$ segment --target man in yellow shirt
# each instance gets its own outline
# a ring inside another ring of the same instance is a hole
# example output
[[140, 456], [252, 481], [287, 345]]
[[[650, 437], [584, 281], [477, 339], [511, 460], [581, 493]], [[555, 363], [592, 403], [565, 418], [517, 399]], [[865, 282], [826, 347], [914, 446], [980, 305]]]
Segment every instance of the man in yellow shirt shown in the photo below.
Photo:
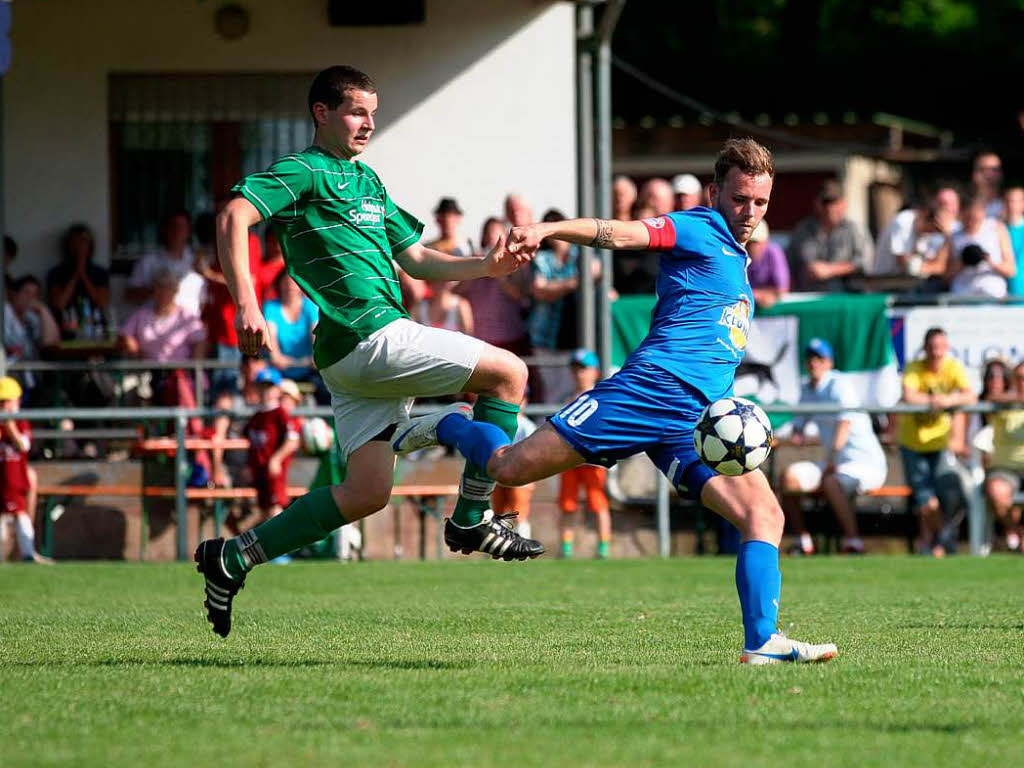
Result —
[[[1024, 408], [999, 411], [991, 415], [990, 423], [993, 428], [993, 448], [985, 483], [985, 494], [994, 515], [1004, 528], [1008, 550], [1020, 550], [1022, 541], [1021, 508], [1014, 504], [1014, 497], [1021, 489], [1024, 476]], [[1024, 360], [1013, 369], [1012, 386], [1005, 392], [991, 395], [989, 399], [993, 402], [1024, 404]]]
[[909, 404], [930, 406], [931, 412], [901, 415], [898, 437], [906, 481], [911, 488], [914, 507], [920, 519], [921, 533], [919, 548], [941, 558], [947, 551], [939, 539], [943, 521], [942, 508], [939, 501], [939, 477], [948, 463], [945, 456], [953, 429], [953, 418], [946, 409], [973, 403], [977, 398], [968, 380], [966, 371], [961, 363], [949, 355], [948, 337], [942, 328], [931, 328], [926, 332], [924, 344], [925, 358], [907, 364], [903, 377], [903, 401]]

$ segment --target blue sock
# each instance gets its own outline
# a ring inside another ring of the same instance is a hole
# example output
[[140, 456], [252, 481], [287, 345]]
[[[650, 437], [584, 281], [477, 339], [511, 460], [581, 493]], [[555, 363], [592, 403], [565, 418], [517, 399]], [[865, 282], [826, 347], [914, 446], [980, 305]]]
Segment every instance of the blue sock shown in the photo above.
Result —
[[437, 429], [438, 440], [442, 445], [454, 447], [471, 463], [484, 469], [489, 459], [497, 449], [509, 444], [510, 440], [501, 428], [491, 423], [470, 420], [458, 414], [450, 414], [439, 423]]
[[740, 602], [745, 633], [745, 650], [755, 650], [764, 644], [777, 629], [779, 602], [781, 591], [781, 577], [778, 548], [766, 542], [754, 540], [741, 543], [736, 566], [736, 584]]

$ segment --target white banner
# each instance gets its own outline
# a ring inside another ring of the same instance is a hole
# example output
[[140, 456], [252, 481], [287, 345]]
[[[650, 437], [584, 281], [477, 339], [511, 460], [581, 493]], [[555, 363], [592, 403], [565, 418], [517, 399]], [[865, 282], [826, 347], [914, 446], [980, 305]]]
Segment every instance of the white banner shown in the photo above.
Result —
[[763, 317], [751, 324], [744, 360], [737, 369], [734, 384], [734, 395], [741, 397], [755, 397], [759, 402], [768, 403], [782, 402], [795, 403], [800, 397], [800, 352], [797, 348], [798, 340], [798, 321], [795, 316]]

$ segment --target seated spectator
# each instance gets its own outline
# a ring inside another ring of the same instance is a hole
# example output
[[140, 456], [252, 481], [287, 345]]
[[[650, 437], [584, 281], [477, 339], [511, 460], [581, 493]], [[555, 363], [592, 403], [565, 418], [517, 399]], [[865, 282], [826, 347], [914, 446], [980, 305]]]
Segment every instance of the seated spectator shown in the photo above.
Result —
[[887, 460], [867, 413], [854, 410], [862, 405], [853, 385], [843, 374], [834, 369], [832, 346], [822, 339], [812, 339], [806, 347], [805, 356], [808, 377], [802, 385], [800, 403], [839, 405], [848, 410], [839, 413], [819, 414], [795, 419], [793, 427], [793, 444], [803, 444], [803, 431], [807, 421], [815, 421], [821, 437], [823, 456], [821, 461], [798, 461], [787, 467], [782, 478], [783, 503], [787, 519], [799, 536], [798, 551], [804, 554], [814, 554], [814, 543], [804, 523], [800, 500], [796, 493], [823, 492], [842, 530], [841, 551], [851, 554], [864, 553], [864, 544], [859, 534], [852, 498], [883, 486], [887, 472]]
[[454, 293], [452, 289], [453, 283], [449, 281], [432, 281], [427, 281], [427, 297], [417, 303], [410, 313], [413, 320], [425, 326], [445, 329], [473, 335], [474, 327], [472, 309], [467, 299]]
[[[533, 211], [531, 207], [519, 193], [510, 193], [505, 197], [504, 204], [505, 222], [509, 227], [524, 226], [534, 223]], [[482, 245], [481, 251], [486, 252]]]
[[[1004, 205], [1007, 227], [1016, 266], [1024, 260], [1024, 186], [1015, 185], [1007, 188], [1004, 195]], [[1018, 266], [1015, 274], [1007, 280], [1008, 294], [1012, 296], [1024, 296], [1024, 271]]]
[[617, 175], [613, 182], [613, 218], [622, 221], [630, 221], [632, 208], [637, 198], [637, 188], [634, 182], [629, 177], [622, 175]]
[[986, 216], [997, 219], [1004, 218], [1004, 210], [1000, 192], [1003, 176], [1001, 160], [998, 154], [990, 150], [983, 149], [975, 155], [972, 165], [972, 176], [971, 183], [973, 193], [979, 197], [984, 208]]
[[86, 224], [73, 224], [67, 231], [62, 240], [62, 261], [48, 272], [47, 279], [49, 305], [58, 323], [62, 338], [69, 339], [105, 336], [109, 323], [109, 271], [94, 263], [94, 236]]
[[954, 432], [954, 418], [960, 422], [956, 432], [963, 434], [964, 413], [951, 417], [946, 409], [975, 402], [975, 396], [963, 365], [949, 354], [948, 338], [942, 328], [931, 328], [926, 332], [924, 342], [925, 358], [908, 363], [903, 373], [903, 402], [916, 405], [926, 405], [931, 410], [927, 413], [901, 414], [899, 421], [898, 438], [906, 482], [911, 487], [913, 508], [920, 520], [920, 534], [917, 544], [918, 551], [942, 557], [954, 542], [943, 541], [941, 537], [945, 519], [951, 517], [961, 491], [953, 467], [955, 460], [948, 452]]
[[846, 201], [841, 185], [836, 180], [828, 180], [823, 185], [814, 203], [814, 214], [798, 223], [793, 233], [788, 250], [790, 265], [800, 291], [841, 292], [846, 290], [846, 279], [864, 271], [871, 259], [871, 244], [860, 227], [845, 217]]
[[315, 304], [304, 295], [297, 284], [286, 271], [282, 270], [278, 275], [276, 288], [280, 299], [266, 301], [263, 310], [270, 334], [270, 364], [281, 371], [285, 377], [298, 381], [310, 381], [316, 376], [313, 360], [313, 332], [319, 319], [319, 312]]
[[[47, 348], [55, 346], [60, 340], [60, 332], [56, 322], [46, 305], [40, 299], [40, 283], [34, 276], [27, 275], [14, 280], [8, 303], [4, 303], [4, 349], [7, 362], [38, 361]], [[18, 377], [29, 393], [29, 404], [39, 407], [53, 406], [56, 391], [52, 377], [44, 376], [31, 372], [25, 372]]]
[[[606, 491], [607, 479], [607, 469], [600, 466], [584, 464], [561, 474], [558, 503], [562, 514], [560, 519], [561, 557], [569, 560], [574, 554], [575, 529], [578, 523], [576, 513], [579, 508], [579, 493], [582, 488], [589, 511], [596, 517], [598, 536], [598, 559], [607, 559], [610, 555], [610, 546], [612, 531], [610, 507]], [[578, 348], [572, 355], [570, 364], [575, 390], [573, 399], [592, 389], [600, 381], [599, 359], [593, 351]]]
[[434, 211], [435, 220], [439, 231], [439, 238], [426, 244], [427, 247], [455, 256], [466, 257], [473, 255], [474, 251], [471, 240], [462, 234], [461, 229], [463, 218], [463, 212], [454, 198], [446, 197], [441, 199]]
[[[1024, 477], [1024, 406], [1020, 409], [1002, 410], [988, 415], [993, 429], [993, 450], [989, 458], [985, 484], [985, 495], [994, 516], [1004, 531], [1006, 547], [1011, 551], [1021, 551], [1023, 533], [1020, 506], [1014, 503], [1014, 498], [1021, 490]], [[1009, 387], [1001, 388], [997, 385], [983, 393], [982, 399], [997, 403], [1011, 403], [1024, 405], [1024, 361], [1015, 366]]]
[[[28, 455], [31, 445], [31, 429], [29, 421], [12, 419], [0, 422], [0, 475], [4, 481], [0, 485], [2, 506], [0, 510], [0, 542], [4, 540], [7, 517], [13, 518], [19, 554], [22, 561], [48, 563], [53, 562], [36, 552], [34, 535], [35, 501], [28, 463]], [[18, 413], [22, 392], [21, 385], [11, 377], [0, 378], [0, 409], [7, 413]]]
[[653, 216], [658, 216], [673, 212], [675, 205], [675, 194], [672, 184], [664, 178], [651, 178], [641, 186], [638, 201], [641, 205], [649, 206], [653, 211]]
[[[460, 283], [454, 291], [469, 302], [473, 325], [473, 335], [489, 343], [522, 356], [530, 354], [530, 345], [523, 317], [523, 311], [528, 295], [527, 287], [523, 282], [526, 269], [512, 275], [500, 278], [485, 277]], [[485, 253], [490, 250], [506, 230], [503, 221], [493, 217], [485, 220], [481, 235], [481, 251]]]
[[256, 489], [259, 519], [257, 524], [278, 515], [288, 503], [287, 479], [290, 462], [299, 447], [299, 429], [296, 422], [281, 404], [281, 375], [271, 368], [261, 372], [255, 380], [261, 395], [260, 409], [249, 419], [242, 433], [249, 440], [248, 463], [253, 485]]
[[[175, 273], [168, 269], [157, 271], [152, 290], [153, 300], [139, 309], [128, 318], [120, 332], [121, 346], [126, 355], [148, 361], [175, 362], [206, 358], [206, 331], [199, 316], [176, 303], [178, 284]], [[153, 396], [158, 404], [191, 408], [196, 407], [193, 383], [185, 370], [169, 370], [161, 369], [153, 377]]]
[[747, 271], [749, 281], [754, 294], [755, 303], [760, 308], [767, 308], [778, 302], [781, 296], [789, 292], [790, 286], [790, 276], [788, 264], [783, 249], [769, 240], [769, 229], [766, 221], [762, 220], [752, 233], [746, 247], [750, 260]]
[[204, 279], [194, 270], [195, 255], [189, 245], [191, 237], [191, 219], [185, 211], [178, 211], [167, 216], [161, 229], [163, 248], [145, 253], [135, 265], [129, 278], [126, 296], [130, 301], [143, 302], [152, 298], [156, 274], [161, 271], [167, 271], [174, 276], [176, 287], [175, 302], [194, 315], [200, 315]]
[[948, 240], [959, 228], [959, 194], [949, 186], [939, 187], [926, 204], [899, 212], [878, 238], [873, 273], [880, 275], [908, 275], [922, 278], [922, 288], [928, 292], [940, 292], [943, 287], [943, 278], [946, 273], [949, 253]]
[[699, 206], [703, 204], [704, 188], [698, 178], [691, 174], [679, 174], [672, 179], [672, 185], [675, 196], [674, 211], [686, 211]]
[[1017, 268], [1008, 230], [1003, 223], [986, 215], [984, 199], [976, 196], [967, 201], [962, 211], [962, 228], [950, 237], [951, 257], [947, 266], [951, 292], [955, 294], [996, 298], [1007, 296], [1007, 279], [1016, 276]]

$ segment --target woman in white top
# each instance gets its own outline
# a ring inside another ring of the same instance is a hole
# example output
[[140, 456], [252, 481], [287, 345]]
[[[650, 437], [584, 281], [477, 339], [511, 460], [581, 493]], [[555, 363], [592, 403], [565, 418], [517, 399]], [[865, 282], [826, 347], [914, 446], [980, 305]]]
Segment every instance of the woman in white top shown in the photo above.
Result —
[[469, 335], [473, 334], [473, 322], [472, 311], [468, 300], [451, 292], [452, 283], [445, 281], [427, 281], [428, 297], [419, 301], [411, 314], [422, 325], [460, 332]]
[[[951, 252], [948, 260], [947, 277], [951, 282], [951, 292], [955, 294], [1001, 298], [1007, 295], [1007, 279], [1016, 275], [1017, 267], [1008, 230], [1003, 223], [986, 215], [985, 202], [979, 196], [968, 200], [962, 211], [962, 229], [951, 236], [950, 241]], [[984, 260], [974, 265], [962, 263], [961, 257], [964, 247], [975, 244], [985, 252]]]

